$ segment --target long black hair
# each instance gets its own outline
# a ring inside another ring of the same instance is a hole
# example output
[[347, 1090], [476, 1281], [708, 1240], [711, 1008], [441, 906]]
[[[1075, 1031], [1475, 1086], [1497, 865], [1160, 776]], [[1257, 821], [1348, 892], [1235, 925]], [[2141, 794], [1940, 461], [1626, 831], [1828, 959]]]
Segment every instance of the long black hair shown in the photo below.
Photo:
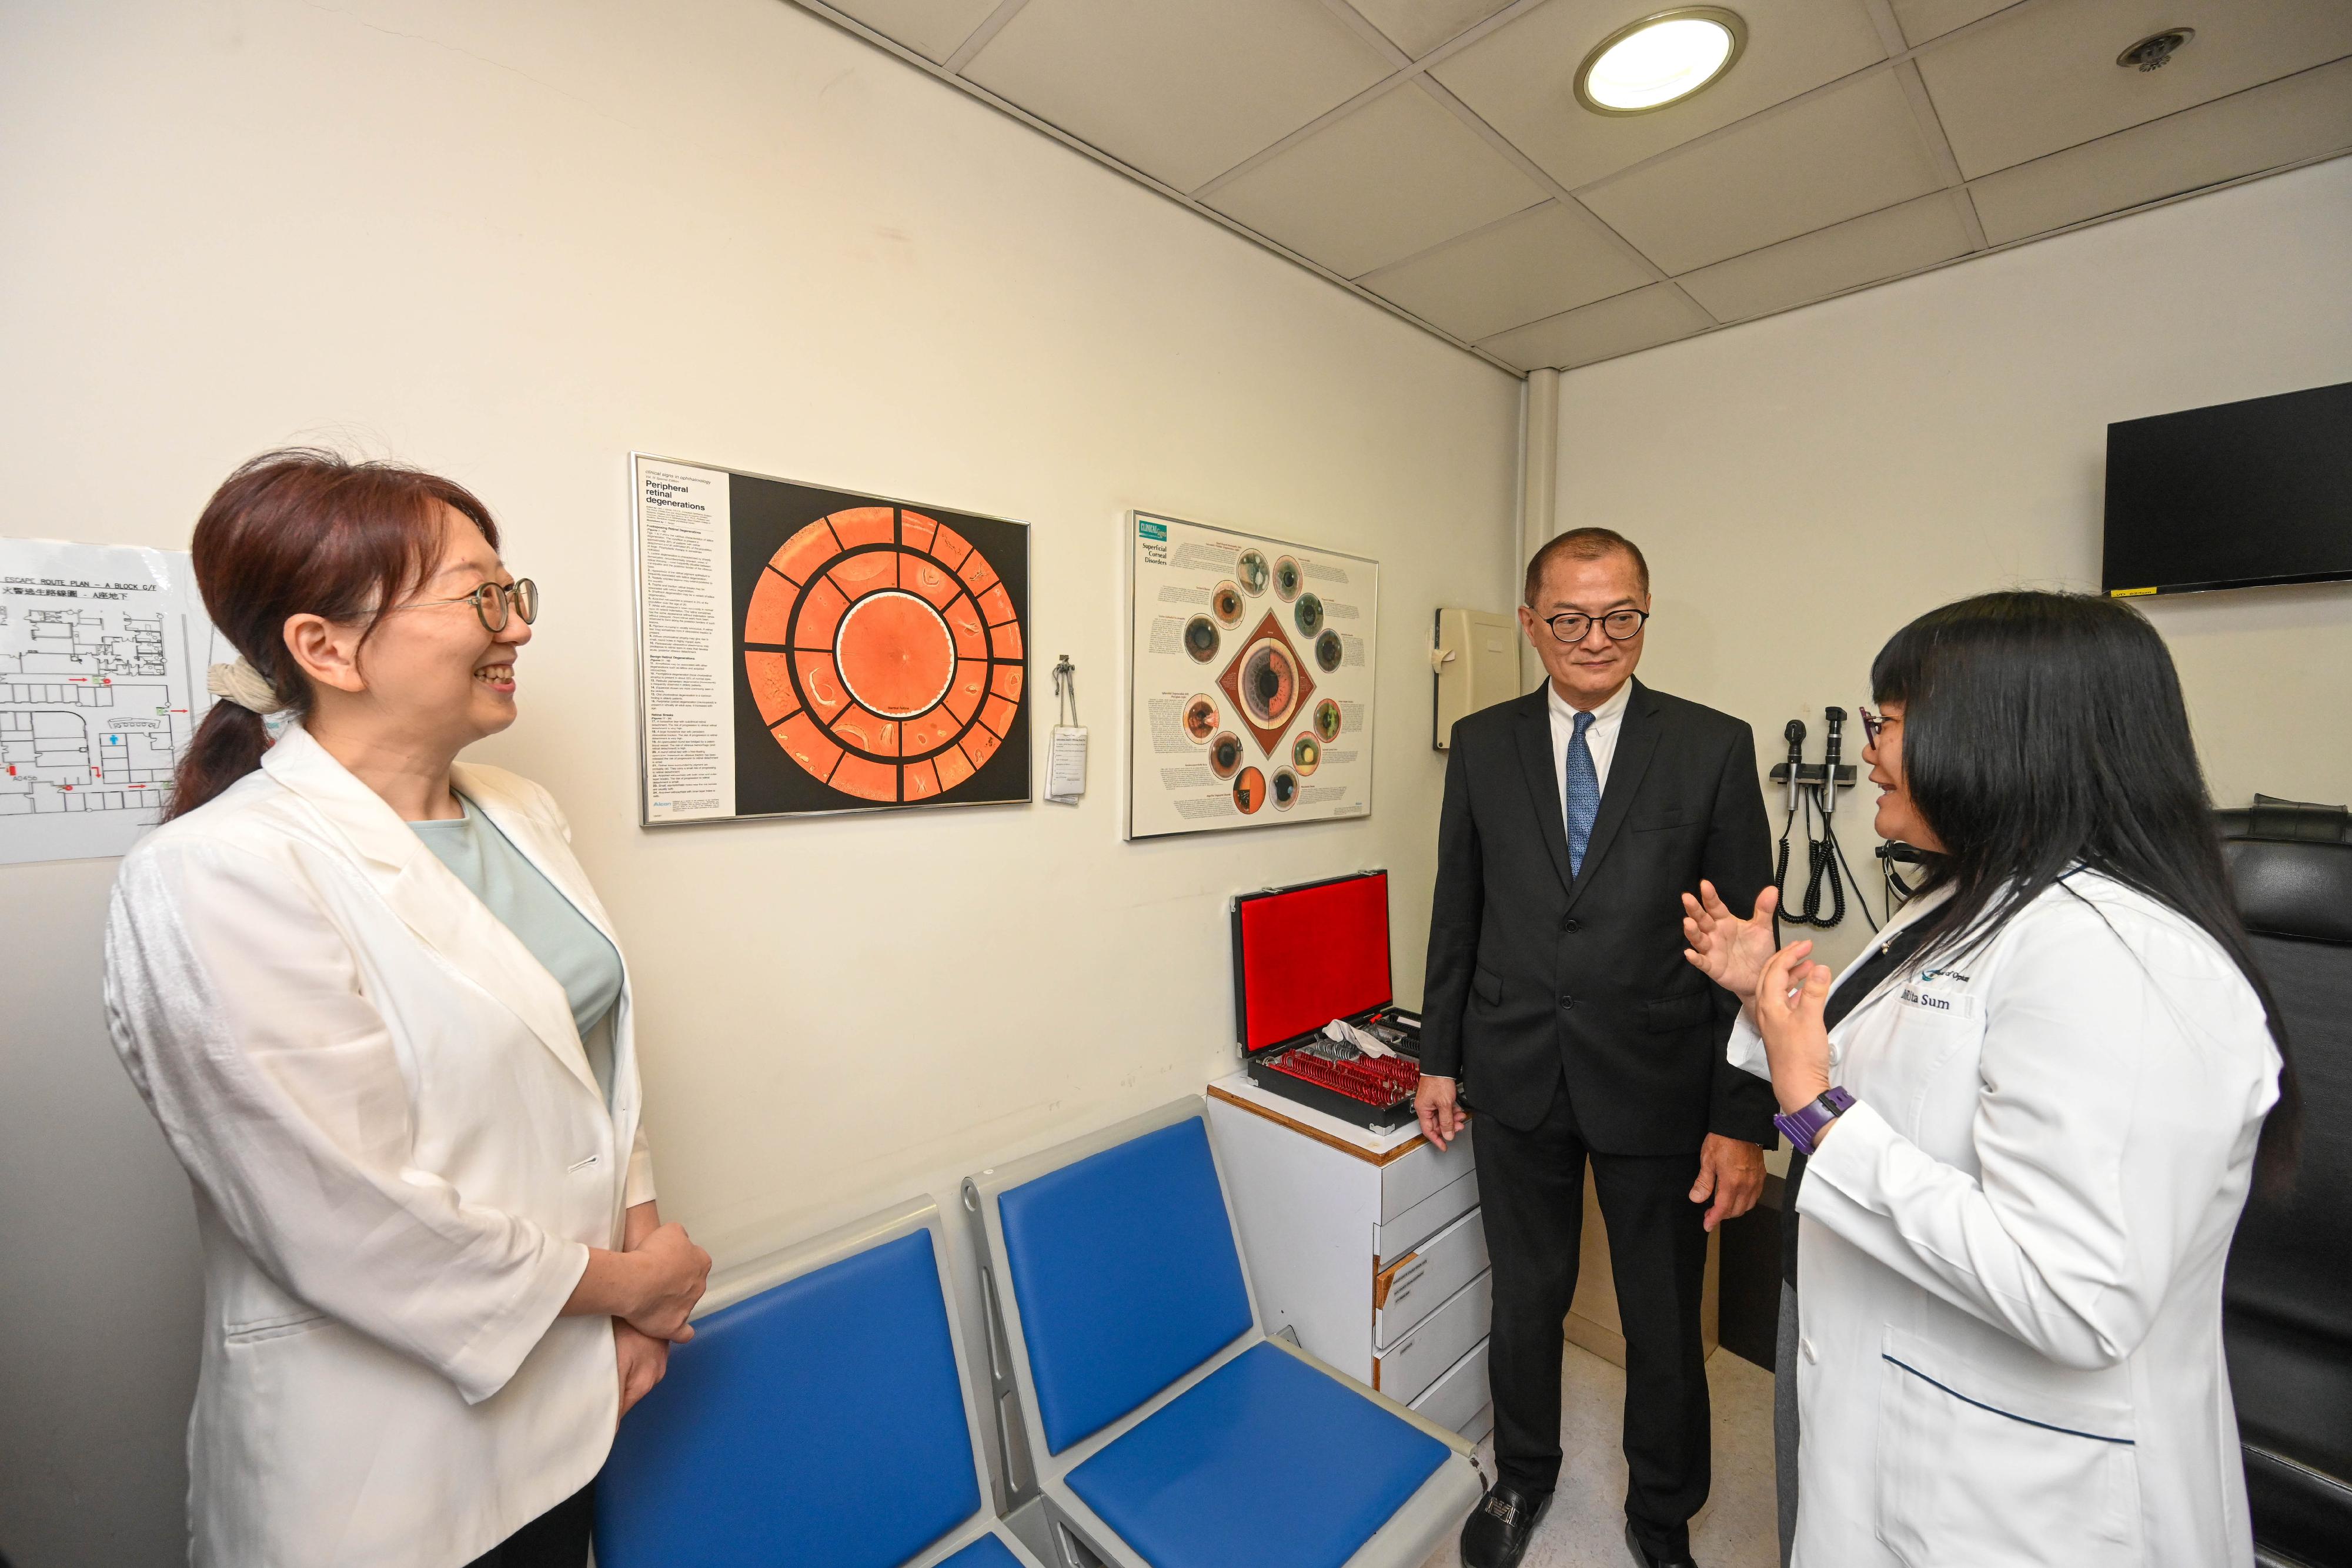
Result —
[[1950, 900], [1924, 919], [1922, 957], [1979, 947], [2073, 868], [2084, 865], [2176, 912], [2215, 939], [2254, 988], [2283, 1061], [2279, 1099], [2265, 1123], [2257, 1156], [2258, 1177], [2267, 1190], [2279, 1191], [2292, 1177], [2300, 1117], [2284, 1023], [2270, 988], [2256, 966], [2234, 901], [2175, 667], [2161, 637], [2135, 608], [2090, 595], [2020, 591], [1984, 594], [1936, 609], [1903, 628], [1881, 649], [1870, 674], [1874, 700], [1903, 703], [1902, 777], [1913, 802], [1945, 848], [1931, 860], [1927, 887], [1949, 887]]

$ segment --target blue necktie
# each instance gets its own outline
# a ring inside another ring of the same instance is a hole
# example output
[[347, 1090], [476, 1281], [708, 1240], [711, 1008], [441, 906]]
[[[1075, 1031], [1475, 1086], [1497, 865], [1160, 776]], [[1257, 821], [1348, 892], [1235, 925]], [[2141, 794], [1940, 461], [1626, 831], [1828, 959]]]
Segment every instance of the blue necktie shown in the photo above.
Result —
[[1591, 712], [1575, 713], [1574, 731], [1567, 748], [1564, 768], [1567, 831], [1571, 877], [1580, 873], [1601, 795], [1597, 771], [1586, 737], [1594, 716]]

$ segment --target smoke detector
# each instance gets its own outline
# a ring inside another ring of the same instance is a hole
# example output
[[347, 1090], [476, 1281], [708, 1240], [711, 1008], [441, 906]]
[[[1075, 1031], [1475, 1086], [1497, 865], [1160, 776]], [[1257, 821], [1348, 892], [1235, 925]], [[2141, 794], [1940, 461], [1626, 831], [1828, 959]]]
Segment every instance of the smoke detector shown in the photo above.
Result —
[[2153, 72], [2168, 64], [2175, 54], [2187, 46], [2195, 37], [2195, 29], [2187, 27], [2175, 27], [2163, 30], [2138, 40], [2119, 54], [2116, 62], [2118, 67], [2135, 68], [2142, 73]]

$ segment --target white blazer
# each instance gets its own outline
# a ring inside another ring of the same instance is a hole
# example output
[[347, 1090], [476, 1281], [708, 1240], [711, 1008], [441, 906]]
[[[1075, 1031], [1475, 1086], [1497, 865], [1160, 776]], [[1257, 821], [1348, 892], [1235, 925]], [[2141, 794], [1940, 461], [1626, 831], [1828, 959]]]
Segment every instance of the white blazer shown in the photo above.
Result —
[[[585, 1485], [603, 1465], [617, 1420], [616, 1351], [607, 1318], [557, 1316], [596, 1246], [617, 1247], [625, 1207], [651, 1198], [625, 978], [613, 1019], [612, 1103], [597, 1088], [561, 985], [382, 800], [296, 727], [266, 753], [261, 769], [144, 840], [125, 860], [115, 885], [107, 943], [107, 1002], [113, 1041], [191, 1178], [206, 1272], [206, 1320], [190, 1442], [192, 1561], [199, 1568], [457, 1568]], [[568, 846], [568, 827], [545, 790], [501, 769], [459, 765], [454, 783], [610, 938], [613, 928]]]
[[[2032, 1564], [2082, 1568], [2251, 1568], [2253, 1549], [2221, 1329], [2222, 1270], [2281, 1066], [2255, 993], [2216, 942], [2179, 915], [2104, 877], [2078, 871], [2020, 912], [1987, 947], [1902, 970], [1855, 1008], [1832, 1034], [1832, 1077], [1857, 1097], [1811, 1162], [1800, 1194], [1799, 1501], [1794, 1562], [1805, 1568], [1969, 1568]], [[1761, 1040], [1744, 1018], [1727, 1048], [1733, 1063], [1769, 1076]]]

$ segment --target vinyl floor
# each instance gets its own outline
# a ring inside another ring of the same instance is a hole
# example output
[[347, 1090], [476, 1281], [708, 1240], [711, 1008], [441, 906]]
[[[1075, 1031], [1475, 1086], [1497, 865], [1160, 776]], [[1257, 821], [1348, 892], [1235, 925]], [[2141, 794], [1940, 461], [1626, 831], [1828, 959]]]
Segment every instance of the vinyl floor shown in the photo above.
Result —
[[[1572, 1344], [1565, 1347], [1562, 1437], [1565, 1462], [1555, 1500], [1529, 1548], [1522, 1568], [1630, 1568], [1633, 1561], [1622, 1541], [1625, 1469], [1620, 1439], [1624, 1379], [1622, 1369]], [[1727, 1351], [1718, 1351], [1707, 1363], [1713, 1419], [1712, 1489], [1709, 1502], [1692, 1521], [1693, 1554], [1700, 1568], [1779, 1568], [1773, 1460], [1771, 1374]], [[1457, 1549], [1451, 1542], [1427, 1561], [1426, 1568], [1460, 1568]], [[1479, 1459], [1488, 1476], [1495, 1474], [1491, 1437], [1479, 1445]]]

